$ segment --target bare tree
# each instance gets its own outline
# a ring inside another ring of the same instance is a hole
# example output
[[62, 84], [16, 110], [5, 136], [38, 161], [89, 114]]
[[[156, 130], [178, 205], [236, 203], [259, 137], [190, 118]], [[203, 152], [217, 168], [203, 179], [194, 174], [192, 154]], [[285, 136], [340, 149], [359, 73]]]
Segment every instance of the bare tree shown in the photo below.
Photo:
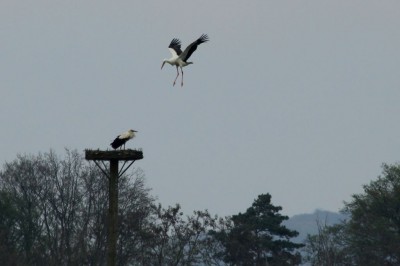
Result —
[[328, 226], [325, 219], [324, 224], [319, 218], [316, 222], [318, 227], [318, 233], [315, 235], [308, 235], [305, 244], [305, 260], [311, 263], [311, 265], [325, 265], [329, 266], [342, 265], [352, 265], [351, 261], [346, 254], [347, 244], [346, 245], [345, 227], [345, 223], [337, 224], [332, 226]]
[[159, 204], [152, 207], [152, 219], [143, 232], [143, 245], [146, 251], [146, 260], [144, 265], [204, 265], [206, 261], [210, 261], [210, 254], [204, 252], [206, 246], [212, 247], [211, 242], [212, 238], [208, 235], [208, 230], [216, 229], [218, 217], [213, 217], [206, 211], [194, 211], [193, 215], [185, 217], [179, 204], [165, 209]]
[[[94, 165], [86, 162], [77, 151], [66, 150], [65, 156], [61, 159], [53, 151], [35, 156], [19, 155], [15, 161], [4, 164], [4, 170], [0, 172], [0, 190], [7, 195], [15, 208], [16, 214], [10, 227], [13, 231], [15, 248], [21, 265], [102, 265], [105, 260], [106, 238], [107, 192], [107, 180]], [[120, 235], [119, 247], [121, 260], [120, 265], [125, 265], [136, 254], [131, 252], [129, 247], [135, 238], [136, 228], [132, 226], [128, 217], [137, 217], [140, 213], [142, 221], [147, 217], [150, 204], [154, 199], [149, 195], [149, 190], [145, 187], [143, 173], [138, 170], [132, 174], [121, 177], [120, 184], [120, 214], [123, 231]], [[125, 232], [132, 236], [129, 241], [125, 241]]]

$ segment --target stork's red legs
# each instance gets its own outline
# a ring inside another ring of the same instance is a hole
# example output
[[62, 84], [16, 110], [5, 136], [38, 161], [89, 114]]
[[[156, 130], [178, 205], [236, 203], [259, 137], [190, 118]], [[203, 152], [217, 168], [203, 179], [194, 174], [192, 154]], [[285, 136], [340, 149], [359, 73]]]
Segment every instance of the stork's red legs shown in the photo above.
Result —
[[181, 68], [182, 77], [181, 80], [181, 88], [183, 85], [183, 69]]
[[177, 75], [174, 81], [173, 86], [174, 86], [179, 75], [179, 73], [178, 66], [176, 67], [177, 71]]

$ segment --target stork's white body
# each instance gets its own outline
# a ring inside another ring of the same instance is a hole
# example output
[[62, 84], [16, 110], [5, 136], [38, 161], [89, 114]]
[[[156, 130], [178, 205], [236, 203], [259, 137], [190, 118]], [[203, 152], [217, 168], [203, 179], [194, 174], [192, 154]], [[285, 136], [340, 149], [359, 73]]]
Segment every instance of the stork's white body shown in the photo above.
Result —
[[165, 62], [166, 62], [173, 66], [180, 67], [181, 67], [181, 68], [186, 66], [190, 64], [193, 64], [193, 62], [187, 62], [183, 61], [180, 57], [176, 56], [177, 57], [173, 57], [169, 59], [166, 59]]
[[128, 140], [133, 138], [134, 136], [135, 138], [135, 132], [137, 132], [133, 130], [129, 130], [123, 133], [118, 136], [119, 139], [126, 139]]

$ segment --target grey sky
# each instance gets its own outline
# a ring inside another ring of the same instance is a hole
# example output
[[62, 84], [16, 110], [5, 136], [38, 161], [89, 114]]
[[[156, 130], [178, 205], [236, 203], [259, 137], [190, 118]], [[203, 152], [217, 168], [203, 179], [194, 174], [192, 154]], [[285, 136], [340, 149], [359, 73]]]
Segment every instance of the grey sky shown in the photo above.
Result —
[[[362, 185], [379, 176], [381, 163], [396, 163], [400, 157], [400, 72], [400, 1], [93, 1], [26, 1], [2, 0], [0, 4], [0, 110], [1, 132], [0, 162], [11, 161], [20, 153], [46, 152], [51, 148], [63, 155], [64, 146], [82, 151], [86, 148], [107, 148], [116, 135], [131, 128], [138, 130], [137, 137], [126, 145], [131, 148], [143, 148], [145, 159], [134, 164], [145, 171], [148, 185], [164, 206], [179, 202], [188, 215], [194, 210], [207, 209], [213, 214], [228, 215], [244, 211], [260, 193], [270, 193], [274, 204], [282, 206], [284, 214], [292, 215], [320, 208], [337, 211], [351, 195], [362, 191]], [[201, 45], [190, 59], [195, 63], [184, 69], [186, 85], [171, 87], [177, 71], [168, 65], [160, 70], [162, 59], [171, 57], [167, 48], [173, 36], [180, 38], [184, 47], [203, 33], [209, 34], [210, 42]]]

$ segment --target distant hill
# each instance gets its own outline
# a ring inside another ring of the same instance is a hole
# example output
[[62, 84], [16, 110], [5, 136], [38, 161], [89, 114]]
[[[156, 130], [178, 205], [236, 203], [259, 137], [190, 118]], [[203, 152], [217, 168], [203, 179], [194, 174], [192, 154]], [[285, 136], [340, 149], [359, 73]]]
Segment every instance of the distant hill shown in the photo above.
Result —
[[295, 215], [282, 223], [287, 227], [292, 230], [299, 232], [299, 236], [290, 240], [294, 242], [301, 243], [306, 239], [307, 234], [313, 235], [318, 233], [318, 229], [317, 222], [318, 221], [323, 225], [334, 225], [347, 218], [347, 216], [343, 214], [339, 213], [322, 210], [317, 210], [311, 214], [303, 214]]

